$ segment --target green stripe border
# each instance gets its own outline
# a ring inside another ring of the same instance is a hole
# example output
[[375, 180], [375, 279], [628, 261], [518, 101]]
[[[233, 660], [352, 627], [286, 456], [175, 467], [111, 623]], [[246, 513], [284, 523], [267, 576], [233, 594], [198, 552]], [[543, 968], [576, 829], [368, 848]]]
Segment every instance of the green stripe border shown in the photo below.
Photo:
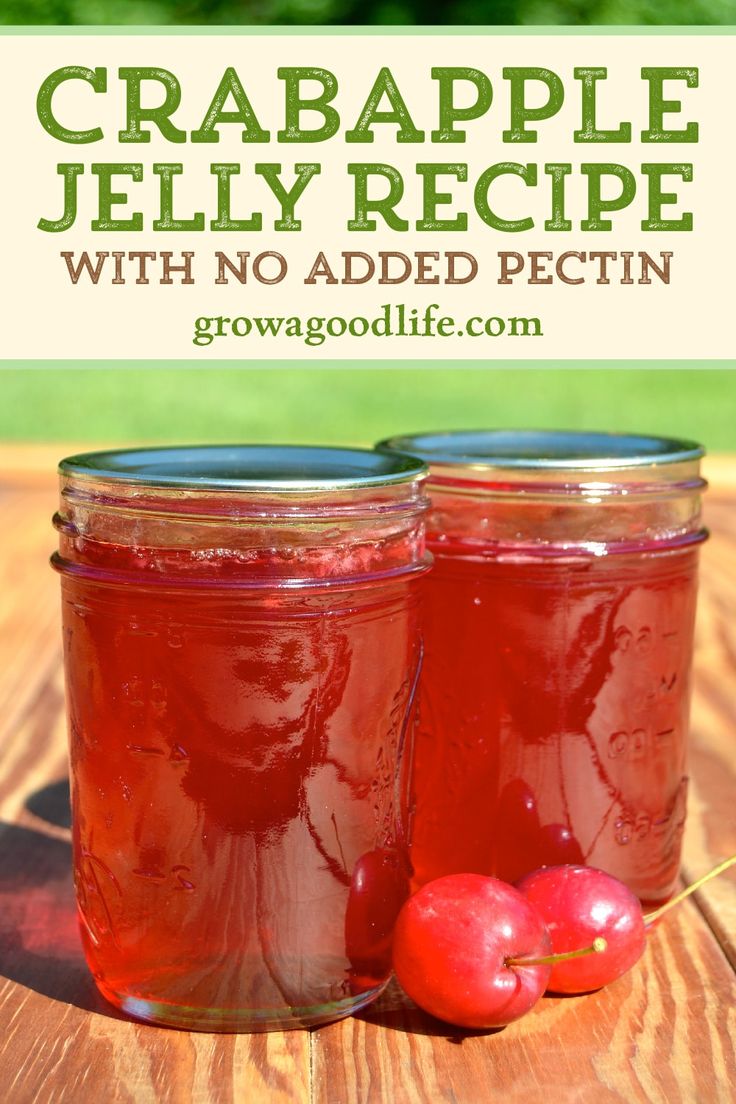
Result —
[[653, 26], [621, 25], [502, 25], [498, 26], [454, 25], [425, 26], [399, 25], [376, 26], [372, 25], [178, 25], [167, 26], [112, 25], [8, 25], [0, 27], [0, 36], [185, 36], [189, 35], [212, 36], [284, 36], [299, 37], [322, 36], [371, 36], [375, 37], [424, 35], [453, 36], [629, 36], [721, 36], [736, 34], [736, 25], [675, 25]]
[[428, 360], [416, 359], [395, 359], [389, 357], [381, 359], [348, 359], [312, 360], [307, 358], [262, 360], [228, 359], [195, 360], [157, 359], [58, 359], [0, 360], [0, 370], [35, 370], [58, 369], [95, 370], [101, 368], [122, 370], [155, 369], [168, 370], [291, 370], [304, 369], [333, 370], [435, 370], [526, 369], [587, 370], [591, 368], [627, 370], [718, 370], [731, 371], [736, 369], [736, 359], [693, 360], [689, 359], [668, 360], [664, 359], [504, 359], [450, 360], [446, 358]]

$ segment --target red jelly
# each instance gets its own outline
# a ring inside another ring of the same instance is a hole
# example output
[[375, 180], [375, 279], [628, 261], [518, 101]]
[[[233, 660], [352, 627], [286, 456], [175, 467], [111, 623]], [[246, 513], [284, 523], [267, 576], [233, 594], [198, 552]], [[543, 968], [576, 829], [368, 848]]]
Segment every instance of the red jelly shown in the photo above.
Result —
[[115, 1005], [144, 1020], [207, 1030], [253, 1030], [311, 1025], [348, 1014], [372, 999], [389, 978], [392, 924], [408, 891], [408, 867], [398, 779], [420, 658], [418, 584], [425, 567], [421, 463], [356, 450], [204, 447], [96, 454], [72, 458], [61, 464], [60, 550], [53, 560], [62, 574], [64, 635], [71, 751], [75, 877], [85, 953], [100, 990]]
[[618, 435], [489, 431], [397, 438], [382, 446], [413, 453], [431, 462], [428, 540], [436, 564], [426, 583], [425, 618], [426, 647], [413, 778], [412, 856], [417, 884], [454, 871], [490, 874], [512, 881], [543, 864], [588, 863], [613, 873], [646, 901], [659, 902], [671, 894], [677, 878], [687, 793], [686, 747], [698, 545], [706, 536], [700, 521], [699, 447], [686, 442]]

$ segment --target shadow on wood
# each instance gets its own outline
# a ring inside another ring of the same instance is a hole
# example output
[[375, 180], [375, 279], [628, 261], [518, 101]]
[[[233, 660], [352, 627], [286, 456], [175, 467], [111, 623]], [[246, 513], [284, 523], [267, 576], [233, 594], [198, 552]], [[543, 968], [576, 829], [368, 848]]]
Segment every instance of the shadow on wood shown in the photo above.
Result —
[[29, 795], [26, 801], [26, 808], [35, 816], [55, 826], [65, 828], [71, 828], [70, 788], [68, 779], [64, 779], [49, 784]]
[[395, 977], [378, 1000], [353, 1017], [367, 1024], [379, 1025], [383, 1028], [415, 1035], [421, 1035], [445, 1039], [449, 1042], [460, 1045], [466, 1038], [493, 1036], [500, 1033], [505, 1029], [499, 1028], [484, 1030], [466, 1030], [452, 1026], [420, 1010], [403, 992]]
[[71, 849], [69, 843], [23, 827], [0, 823], [0, 974], [52, 999], [115, 1018], [122, 1018], [98, 994], [84, 960], [77, 927], [77, 914], [71, 875]]

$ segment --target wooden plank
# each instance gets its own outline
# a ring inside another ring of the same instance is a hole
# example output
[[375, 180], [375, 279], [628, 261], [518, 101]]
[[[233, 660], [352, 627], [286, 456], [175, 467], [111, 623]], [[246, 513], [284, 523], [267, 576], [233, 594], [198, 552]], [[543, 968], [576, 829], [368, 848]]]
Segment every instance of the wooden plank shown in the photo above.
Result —
[[46, 487], [55, 488], [57, 484], [57, 469], [59, 461], [64, 457], [95, 450], [96, 446], [90, 444], [60, 443], [30, 444], [0, 442], [0, 488], [5, 485], [34, 489]]
[[[629, 975], [599, 994], [562, 1000], [546, 999], [527, 1018], [494, 1035], [467, 1035], [452, 1031], [418, 1012], [396, 989], [365, 1015], [320, 1031], [315, 1040], [315, 1101], [378, 1103], [387, 1084], [401, 1101], [471, 1103], [483, 1100], [540, 1101], [550, 1096], [577, 1102], [692, 1101], [734, 1101], [734, 979], [717, 940], [733, 955], [736, 932], [736, 875], [728, 874], [697, 895], [716, 939], [695, 904], [684, 904], [653, 932], [645, 958]], [[696, 658], [691, 762], [693, 781], [684, 852], [685, 875], [693, 879], [736, 849], [733, 691], [736, 686], [736, 494], [736, 464], [730, 459], [708, 471], [715, 493], [706, 506], [706, 520], [714, 534], [704, 549]]]
[[[59, 665], [60, 645], [58, 581], [47, 562], [56, 542], [50, 518], [55, 505], [55, 494], [50, 487], [37, 492], [0, 486], [0, 508], [3, 514], [3, 541], [0, 562], [0, 736], [14, 727], [34, 696], [40, 683]], [[3, 738], [0, 742], [0, 772], [7, 769], [7, 745]]]
[[464, 1033], [450, 1028], [417, 1011], [395, 988], [364, 1014], [321, 1030], [314, 1040], [314, 1104], [380, 1104], [388, 1098], [415, 1104], [478, 1104], [482, 1101], [500, 1100], [531, 1104], [551, 1099], [586, 1104], [622, 1104], [732, 1101], [736, 1069], [736, 982], [714, 938], [692, 904], [685, 904], [652, 934], [643, 960], [626, 976], [599, 993], [573, 998], [544, 998], [527, 1017], [496, 1033]]
[[171, 1031], [122, 1020], [79, 999], [55, 1002], [25, 986], [14, 985], [11, 1000], [0, 991], [6, 1035], [0, 1054], [5, 1083], [4, 1098], [10, 1104], [100, 1104], [101, 1100], [113, 1104], [159, 1104], [234, 1104], [247, 1101], [281, 1104], [305, 1104], [309, 1099], [309, 1038], [306, 1032], [219, 1036]]
[[706, 457], [703, 463], [702, 472], [708, 484], [705, 501], [719, 494], [731, 495], [736, 487], [736, 453]]
[[[736, 704], [736, 493], [725, 494], [719, 485], [716, 496], [706, 500], [705, 518], [712, 531], [711, 540], [703, 547], [694, 664], [694, 687], [690, 751], [691, 779], [687, 828], [683, 852], [683, 877], [690, 883], [724, 858], [736, 852], [736, 758], [734, 751]], [[698, 892], [698, 903], [732, 964], [736, 969], [736, 872], [730, 870]]]
[[[65, 742], [58, 646], [58, 583], [46, 563], [54, 538], [49, 523], [55, 496], [50, 468], [64, 448], [14, 455], [18, 474], [10, 479], [11, 455], [0, 483], [7, 538], [0, 552], [0, 997], [0, 1060], [5, 1098], [13, 1104], [56, 1102], [269, 1102], [436, 1101], [477, 1102], [501, 1098], [535, 1103], [555, 1094], [560, 1100], [604, 1104], [610, 1101], [723, 1101], [735, 1099], [734, 977], [717, 939], [735, 961], [736, 879], [728, 875], [698, 895], [703, 913], [691, 902], [659, 927], [640, 966], [605, 992], [582, 998], [543, 1001], [529, 1017], [497, 1034], [456, 1033], [414, 1010], [394, 986], [373, 1010], [318, 1031], [231, 1036], [179, 1032], [138, 1025], [120, 1017], [97, 996], [77, 941], [64, 794]], [[727, 458], [708, 472], [714, 484], [706, 502], [713, 538], [704, 550], [693, 717], [692, 800], [685, 842], [685, 871], [695, 877], [736, 846], [734, 813], [733, 700], [736, 683], [736, 461]]]
[[309, 1096], [309, 1036], [302, 1032], [257, 1036], [219, 1036], [170, 1031], [138, 1025], [117, 1016], [97, 994], [79, 947], [71, 875], [69, 829], [65, 825], [66, 730], [64, 721], [58, 621], [58, 583], [47, 563], [55, 540], [50, 521], [56, 500], [55, 475], [45, 476], [46, 457], [25, 477], [11, 481], [6, 472], [0, 486], [6, 533], [0, 564], [0, 969], [0, 1019], [6, 1029], [0, 1043], [0, 1068], [9, 1075], [4, 1098], [13, 1101], [136, 1101], [306, 1101]]
[[72, 884], [66, 772], [66, 741], [58, 624], [58, 582], [47, 563], [55, 538], [49, 522], [55, 501], [54, 482], [10, 488], [7, 476], [0, 492], [7, 531], [0, 558], [0, 1018], [0, 1069], [3, 1075], [3, 1099], [13, 1104], [128, 1102], [227, 1104], [234, 1101], [305, 1102], [309, 1099], [309, 1033], [303, 1032], [226, 1036], [180, 1032], [139, 1025], [120, 1017], [99, 997], [83, 958], [76, 928], [76, 913]]
[[225, 1036], [173, 1031], [136, 1024], [117, 1014], [97, 993], [85, 963], [78, 938], [72, 881], [67, 785], [64, 778], [65, 736], [59, 673], [39, 690], [31, 707], [7, 736], [9, 744], [27, 747], [30, 763], [2, 780], [0, 814], [13, 816], [14, 823], [0, 822], [0, 976], [0, 1019], [5, 1029], [0, 1039], [0, 1067], [7, 1081], [3, 1099], [15, 1104], [127, 1102], [172, 1104], [249, 1101], [306, 1102], [309, 1098], [309, 1034], [302, 1032]]
[[711, 492], [719, 488], [731, 489], [736, 488], [736, 456], [729, 454], [721, 454], [715, 453], [704, 458], [702, 465], [703, 474], [710, 484]]

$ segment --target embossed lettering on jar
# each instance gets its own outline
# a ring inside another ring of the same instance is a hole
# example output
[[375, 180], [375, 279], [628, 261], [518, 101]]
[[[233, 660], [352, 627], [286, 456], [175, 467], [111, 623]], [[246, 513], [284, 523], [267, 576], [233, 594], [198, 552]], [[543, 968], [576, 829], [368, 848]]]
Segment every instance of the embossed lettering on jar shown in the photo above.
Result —
[[418, 884], [450, 872], [475, 871], [513, 880], [545, 863], [585, 862], [612, 872], [646, 901], [657, 902], [672, 894], [678, 872], [687, 793], [686, 753], [698, 547], [706, 534], [700, 519], [700, 447], [689, 442], [609, 434], [485, 431], [396, 438], [381, 445], [429, 460], [432, 507], [427, 536], [436, 564], [426, 587], [426, 651], [413, 779], [415, 805], [412, 854]]
[[348, 1014], [377, 995], [389, 976], [392, 923], [408, 890], [408, 869], [398, 779], [420, 658], [417, 588], [424, 570], [422, 464], [353, 449], [201, 448], [82, 455], [61, 464], [60, 549], [53, 562], [61, 573], [71, 755], [75, 876], [85, 952], [101, 993], [128, 1013], [157, 1022], [209, 1030], [251, 1030], [310, 1025]]

